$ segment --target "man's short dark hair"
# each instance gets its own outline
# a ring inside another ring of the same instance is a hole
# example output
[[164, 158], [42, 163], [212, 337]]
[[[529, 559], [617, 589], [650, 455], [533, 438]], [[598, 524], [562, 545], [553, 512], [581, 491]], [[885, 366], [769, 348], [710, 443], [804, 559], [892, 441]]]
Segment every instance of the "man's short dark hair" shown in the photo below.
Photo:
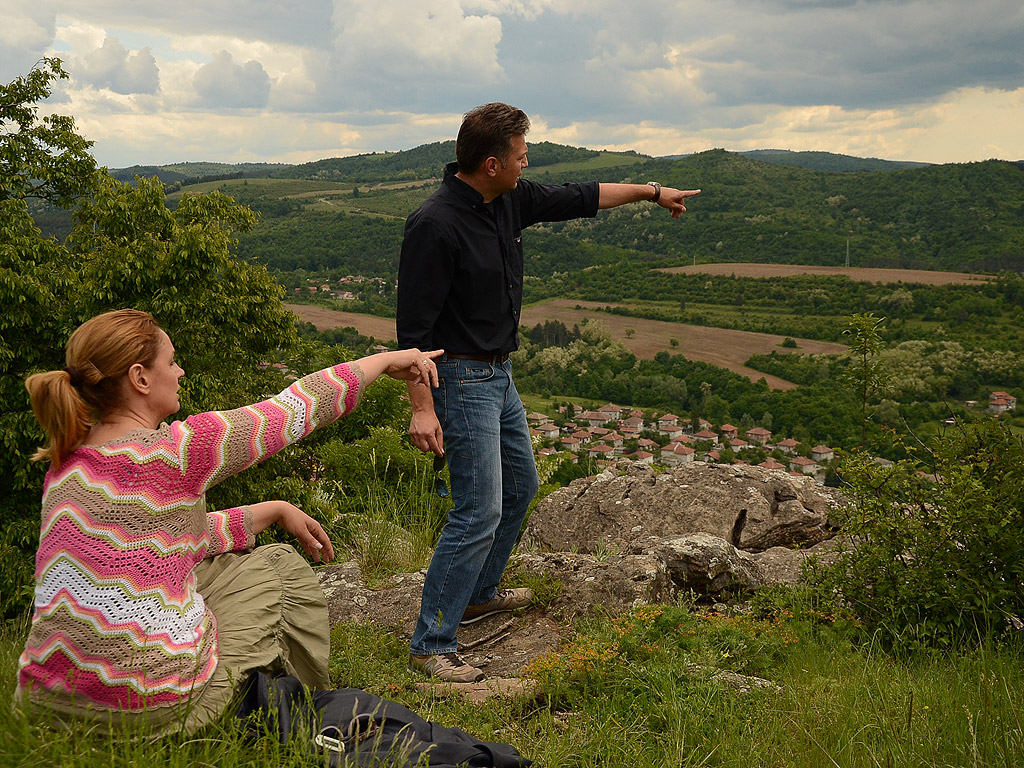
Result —
[[456, 155], [459, 171], [465, 173], [474, 173], [487, 158], [493, 156], [505, 161], [513, 150], [512, 140], [517, 136], [525, 136], [530, 127], [529, 118], [522, 110], [504, 103], [495, 102], [480, 106], [465, 114], [456, 140]]

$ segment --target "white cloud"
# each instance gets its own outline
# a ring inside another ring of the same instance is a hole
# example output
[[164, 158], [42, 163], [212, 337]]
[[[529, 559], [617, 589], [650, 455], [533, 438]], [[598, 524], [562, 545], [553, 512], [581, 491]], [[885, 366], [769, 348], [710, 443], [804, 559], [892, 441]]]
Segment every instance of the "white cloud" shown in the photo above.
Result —
[[391, 0], [387, 3], [369, 4], [359, 0], [335, 0], [333, 19], [335, 34], [334, 42], [339, 74], [344, 77], [372, 82], [393, 79], [399, 84], [410, 81], [426, 85], [434, 78], [434, 88], [442, 89], [453, 80], [493, 82], [503, 72], [496, 52], [503, 31], [500, 18], [493, 15], [476, 15], [465, 12], [459, 0]]
[[272, 44], [258, 40], [245, 40], [230, 35], [199, 35], [179, 36], [170, 40], [170, 46], [178, 55], [179, 68], [186, 61], [192, 64], [193, 75], [188, 76], [189, 81], [201, 65], [195, 58], [206, 59], [208, 50], [227, 52], [234, 61], [257, 61], [266, 73], [271, 85], [270, 95], [266, 105], [272, 109], [279, 109], [286, 112], [302, 112], [317, 105], [317, 93], [315, 79], [311, 73], [323, 68], [318, 63], [324, 57], [302, 47], [285, 44]]
[[730, 125], [688, 130], [654, 121], [618, 124], [582, 122], [551, 128], [541, 115], [533, 120], [531, 138], [615, 151], [635, 150], [655, 156], [691, 153], [721, 147], [734, 151], [774, 148], [802, 151], [824, 151], [866, 157], [939, 163], [979, 161], [994, 158], [1024, 160], [1024, 146], [1017, 126], [1024, 124], [1024, 87], [1009, 93], [983, 88], [964, 89], [951, 94], [938, 103], [903, 109], [845, 109], [835, 105], [783, 108], [776, 107], [744, 108], [729, 117]]
[[45, 53], [61, 55], [73, 79], [59, 85], [47, 108], [73, 115], [97, 142], [95, 152], [104, 163], [157, 161], [188, 158], [299, 159], [408, 147], [454, 136], [462, 111], [496, 98], [520, 105], [535, 119], [531, 138], [670, 155], [713, 147], [814, 149], [936, 162], [1023, 156], [1024, 8], [1018, 0], [989, 0], [971, 5], [945, 0], [673, 0], [643, 6], [618, 0], [454, 0], [225, 0], [215, 3], [143, 4], [121, 0], [0, 0], [0, 81], [23, 74]]
[[76, 78], [100, 88], [107, 88], [119, 94], [144, 93], [151, 94], [156, 92], [159, 86], [159, 74], [154, 56], [148, 47], [130, 53], [116, 38], [106, 37], [102, 45], [75, 62], [75, 74]]
[[267, 104], [270, 91], [270, 80], [262, 65], [257, 61], [251, 60], [243, 64], [237, 64], [226, 50], [216, 53], [211, 61], [199, 67], [193, 79], [193, 83], [201, 105], [213, 108], [235, 108], [262, 107]]
[[7, 83], [19, 76], [27, 74], [53, 42], [55, 30], [55, 13], [51, 3], [46, 1], [25, 3], [20, 0], [0, 0], [0, 75], [0, 82]]

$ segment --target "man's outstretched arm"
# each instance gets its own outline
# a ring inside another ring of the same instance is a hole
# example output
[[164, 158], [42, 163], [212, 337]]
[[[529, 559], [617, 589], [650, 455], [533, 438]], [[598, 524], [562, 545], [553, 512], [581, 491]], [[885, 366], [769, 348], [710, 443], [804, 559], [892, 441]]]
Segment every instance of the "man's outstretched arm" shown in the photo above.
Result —
[[599, 209], [607, 209], [634, 202], [643, 201], [657, 202], [660, 206], [669, 210], [674, 218], [678, 218], [682, 213], [686, 211], [685, 200], [700, 193], [701, 190], [681, 190], [649, 184], [600, 183], [599, 188]]

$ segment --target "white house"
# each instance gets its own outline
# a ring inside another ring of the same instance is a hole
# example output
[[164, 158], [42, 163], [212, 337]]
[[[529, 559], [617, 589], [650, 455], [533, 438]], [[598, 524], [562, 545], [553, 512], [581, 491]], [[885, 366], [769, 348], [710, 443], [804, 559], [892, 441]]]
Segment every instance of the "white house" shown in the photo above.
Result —
[[811, 449], [811, 458], [818, 463], [834, 459], [834, 450], [828, 447], [821, 445], [817, 445]]

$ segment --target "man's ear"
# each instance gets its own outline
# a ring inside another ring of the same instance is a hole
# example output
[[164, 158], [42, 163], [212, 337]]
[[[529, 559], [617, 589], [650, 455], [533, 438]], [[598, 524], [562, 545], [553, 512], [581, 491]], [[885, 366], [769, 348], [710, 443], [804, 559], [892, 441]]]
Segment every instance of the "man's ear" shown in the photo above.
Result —
[[484, 162], [483, 166], [488, 176], [494, 177], [500, 169], [502, 164], [498, 158], [494, 156], [489, 156]]
[[136, 363], [131, 366], [127, 373], [127, 377], [129, 386], [136, 391], [142, 394], [148, 394], [150, 385], [149, 384], [145, 368], [142, 364]]

